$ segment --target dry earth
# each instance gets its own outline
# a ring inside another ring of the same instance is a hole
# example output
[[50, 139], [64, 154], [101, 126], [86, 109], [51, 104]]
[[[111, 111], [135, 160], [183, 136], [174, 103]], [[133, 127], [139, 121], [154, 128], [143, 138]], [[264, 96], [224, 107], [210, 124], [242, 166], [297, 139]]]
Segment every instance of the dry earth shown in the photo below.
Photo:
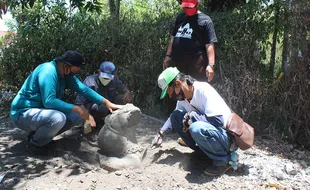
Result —
[[306, 190], [310, 189], [310, 171], [309, 152], [301, 149], [295, 149], [292, 145], [270, 138], [257, 137], [254, 148], [246, 151], [238, 151], [241, 164], [237, 171], [231, 171], [219, 177], [209, 177], [203, 174], [204, 168], [211, 162], [206, 158], [197, 158], [189, 148], [180, 146], [176, 142], [177, 136], [172, 133], [165, 138], [162, 147], [155, 149], [150, 149], [150, 142], [162, 124], [143, 117], [137, 130], [137, 139], [140, 144], [148, 149], [147, 155], [140, 168], [131, 168], [121, 171], [109, 172], [101, 168], [98, 159], [97, 137], [96, 132], [86, 135], [82, 135], [81, 130], [76, 128], [56, 137], [56, 149], [50, 157], [35, 157], [28, 154], [24, 149], [26, 142], [26, 133], [12, 126], [8, 117], [1, 117], [0, 122], [0, 179], [5, 176], [0, 184], [0, 189], [47, 189], [51, 190], [58, 189], [80, 189], [135, 190], [158, 190], [213, 189], [299, 189]]

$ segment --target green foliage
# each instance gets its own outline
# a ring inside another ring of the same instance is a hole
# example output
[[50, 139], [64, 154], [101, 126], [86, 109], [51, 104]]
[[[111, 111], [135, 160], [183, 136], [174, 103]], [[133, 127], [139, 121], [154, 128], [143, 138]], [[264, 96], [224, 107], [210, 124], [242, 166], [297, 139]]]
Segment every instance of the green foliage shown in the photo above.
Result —
[[[127, 84], [133, 95], [133, 103], [141, 108], [144, 113], [149, 113], [155, 116], [162, 116], [163, 112], [162, 104], [159, 100], [160, 90], [157, 86], [157, 78], [162, 70], [162, 63], [170, 37], [169, 31], [174, 22], [175, 16], [181, 9], [176, 0], [158, 0], [154, 1], [132, 0], [121, 0], [119, 20], [112, 16], [106, 6], [102, 11], [101, 15], [95, 12], [91, 13], [68, 5], [63, 1], [57, 1], [42, 3], [35, 3], [32, 9], [17, 9], [12, 13], [17, 22], [17, 32], [9, 46], [3, 47], [0, 62], [4, 82], [19, 88], [29, 73], [39, 64], [61, 55], [68, 49], [77, 50], [84, 54], [88, 65], [77, 76], [82, 80], [88, 75], [94, 73], [104, 58], [104, 50], [109, 50], [110, 60], [116, 64], [121, 79]], [[279, 18], [278, 26], [275, 26], [275, 8], [273, 4], [266, 4], [260, 0], [239, 4], [225, 12], [213, 12], [209, 14], [213, 21], [218, 39], [216, 46], [215, 80], [211, 84], [217, 89], [227, 102], [230, 107], [255, 127], [257, 133], [281, 131], [281, 135], [288, 136], [292, 122], [289, 116], [294, 114], [294, 109], [286, 109], [292, 107], [290, 99], [297, 96], [290, 96], [293, 92], [289, 90], [289, 86], [284, 85], [267, 74], [272, 35], [275, 27], [279, 28], [278, 42], [281, 49], [283, 30], [283, 18]], [[296, 36], [296, 42], [300, 42], [305, 39], [307, 32], [304, 37]], [[280, 4], [280, 17], [284, 8], [285, 4]], [[295, 89], [301, 89], [297, 83]], [[305, 26], [301, 22], [298, 26]], [[103, 4], [108, 2], [102, 0]], [[295, 116], [301, 118], [305, 115], [300, 116]], [[71, 101], [75, 98], [71, 96]]]

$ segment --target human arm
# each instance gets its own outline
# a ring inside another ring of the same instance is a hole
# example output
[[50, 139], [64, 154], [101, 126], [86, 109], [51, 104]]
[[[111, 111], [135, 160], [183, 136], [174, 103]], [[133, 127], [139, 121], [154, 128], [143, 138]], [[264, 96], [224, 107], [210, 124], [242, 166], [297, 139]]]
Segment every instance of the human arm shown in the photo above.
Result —
[[131, 93], [128, 88], [126, 88], [124, 89], [124, 93], [123, 100], [124, 104], [130, 103], [131, 101]]
[[118, 93], [123, 94], [123, 103], [126, 104], [131, 102], [131, 94], [130, 90], [127, 87], [118, 76], [119, 75], [114, 75], [114, 79], [112, 80], [115, 80], [116, 84], [116, 88], [118, 92]]
[[103, 99], [103, 101], [101, 103], [105, 105], [110, 112], [112, 112], [114, 110], [121, 109], [122, 107], [122, 105], [118, 105], [111, 102], [107, 99]]
[[212, 81], [214, 76], [214, 67], [213, 67], [215, 63], [215, 44], [217, 41], [216, 33], [215, 32], [214, 25], [210, 17], [206, 17], [205, 19], [203, 35], [205, 45], [205, 49], [208, 60], [208, 64], [206, 68], [206, 75], [208, 78], [208, 82]]
[[68, 76], [67, 79], [67, 84], [68, 88], [69, 88], [76, 92], [81, 96], [82, 96], [89, 101], [91, 101], [99, 105], [100, 104], [102, 103], [103, 99], [106, 99], [98, 93], [91, 87], [83, 83], [75, 76]]
[[108, 109], [111, 113], [114, 110], [122, 108], [122, 106], [121, 105], [117, 105], [113, 103], [112, 103], [107, 99], [102, 96], [98, 93], [81, 82], [76, 76], [72, 76], [72, 77], [69, 81], [69, 85], [78, 93], [82, 95], [86, 98], [99, 105], [100, 104], [104, 104]]
[[210, 117], [204, 114], [196, 112], [197, 111], [192, 111], [185, 114], [183, 121], [183, 130], [186, 131], [187, 131], [191, 124], [197, 121], [202, 121], [210, 124], [216, 127], [223, 127], [224, 125], [224, 119], [222, 115], [210, 116]]
[[213, 79], [214, 75], [214, 71], [215, 55], [215, 47], [214, 43], [210, 43], [205, 45], [206, 49], [206, 53], [208, 58], [208, 64], [206, 68], [206, 75], [208, 79], [208, 82], [211, 82]]
[[174, 38], [173, 36], [172, 36], [169, 42], [165, 56], [163, 63], [163, 70], [167, 68], [169, 65], [171, 60], [172, 50], [172, 46]]
[[39, 91], [41, 98], [42, 104], [44, 108], [57, 110], [67, 114], [71, 113], [74, 106], [75, 105], [66, 102], [60, 99], [63, 93], [63, 91], [65, 87], [65, 83], [57, 74], [57, 72], [55, 68], [48, 65], [45, 65], [39, 72], [37, 76], [37, 79]]
[[169, 117], [161, 128], [159, 132], [157, 133], [153, 139], [152, 143], [152, 147], [157, 147], [161, 145], [162, 143], [162, 142], [164, 135], [168, 133], [172, 128], [170, 117]]

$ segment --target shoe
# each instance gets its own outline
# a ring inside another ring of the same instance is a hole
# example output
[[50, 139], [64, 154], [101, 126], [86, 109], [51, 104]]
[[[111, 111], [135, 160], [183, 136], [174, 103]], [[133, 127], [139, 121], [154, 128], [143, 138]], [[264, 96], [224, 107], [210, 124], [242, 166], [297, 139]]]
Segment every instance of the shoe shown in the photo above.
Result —
[[26, 149], [27, 152], [33, 155], [42, 156], [48, 156], [49, 154], [49, 152], [53, 151], [55, 148], [55, 141], [52, 141], [46, 145], [42, 146], [39, 146], [35, 145], [29, 141], [28, 142], [25, 149]]
[[229, 170], [232, 169], [231, 165], [229, 164], [227, 164], [223, 166], [218, 166], [212, 165], [206, 168], [207, 169], [203, 172], [207, 175], [210, 176], [216, 176], [221, 175], [225, 173]]
[[178, 145], [179, 144], [182, 146], [188, 147], [186, 143], [184, 142], [182, 138], [178, 138], [177, 143], [178, 141]]
[[27, 136], [28, 143], [30, 141], [35, 132], [36, 131], [30, 131]]

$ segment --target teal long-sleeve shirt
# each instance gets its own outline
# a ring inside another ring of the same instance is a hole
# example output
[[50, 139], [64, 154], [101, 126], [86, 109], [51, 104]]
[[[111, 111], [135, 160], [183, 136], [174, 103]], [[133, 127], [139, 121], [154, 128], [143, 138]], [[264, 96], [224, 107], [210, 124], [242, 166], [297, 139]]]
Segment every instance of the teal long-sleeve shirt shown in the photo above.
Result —
[[31, 108], [54, 109], [62, 112], [65, 114], [71, 113], [74, 105], [63, 101], [61, 99], [63, 96], [65, 89], [70, 89], [80, 94], [98, 104], [102, 104], [100, 103], [105, 99], [93, 90], [82, 83], [76, 76], [72, 75], [68, 75], [63, 78], [61, 77], [56, 65], [56, 61], [54, 59], [53, 61], [41, 64], [35, 68], [35, 69], [28, 77], [12, 102], [11, 106], [10, 115], [13, 120], [17, 120], [20, 114]]

